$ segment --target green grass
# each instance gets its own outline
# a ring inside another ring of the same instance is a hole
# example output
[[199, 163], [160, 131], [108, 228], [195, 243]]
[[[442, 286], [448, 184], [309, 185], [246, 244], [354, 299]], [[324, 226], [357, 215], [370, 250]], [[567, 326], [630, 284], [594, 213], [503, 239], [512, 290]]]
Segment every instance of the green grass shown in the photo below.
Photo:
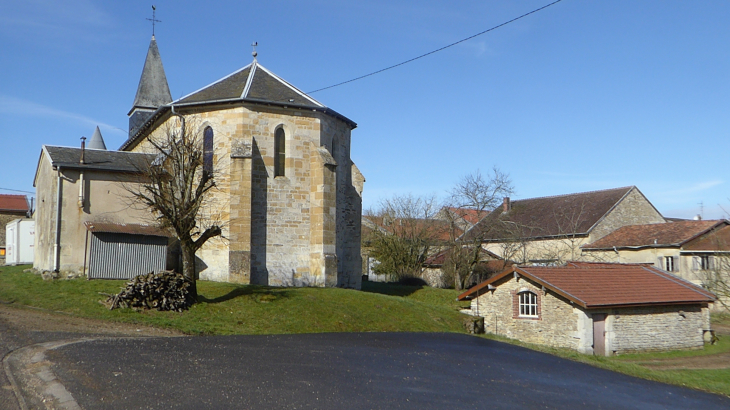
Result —
[[235, 334], [279, 334], [286, 333], [406, 331], [415, 332], [463, 332], [462, 315], [458, 312], [456, 303], [442, 302], [456, 299], [453, 291], [425, 288], [392, 289], [401, 287], [389, 285], [365, 286], [366, 292], [334, 288], [279, 288], [198, 281], [200, 302], [184, 313], [151, 311], [137, 312], [127, 309], [108, 310], [97, 301], [106, 298], [98, 293], [117, 293], [125, 281], [98, 280], [90, 281], [83, 279], [44, 281], [40, 276], [22, 271], [29, 266], [0, 267], [0, 300], [83, 317], [148, 325], [179, 330], [188, 334], [228, 335]]

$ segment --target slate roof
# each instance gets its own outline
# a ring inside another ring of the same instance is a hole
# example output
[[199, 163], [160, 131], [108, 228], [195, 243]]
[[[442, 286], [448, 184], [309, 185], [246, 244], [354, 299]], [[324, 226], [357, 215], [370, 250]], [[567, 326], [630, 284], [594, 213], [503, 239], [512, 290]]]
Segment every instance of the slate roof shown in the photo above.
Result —
[[27, 198], [25, 195], [0, 194], [0, 212], [7, 213], [26, 213], [29, 209]]
[[167, 230], [154, 226], [139, 224], [118, 224], [114, 223], [92, 222], [87, 221], [84, 224], [86, 228], [89, 232], [118, 233], [137, 235], [155, 236], [164, 237], [172, 237], [171, 233]]
[[[197, 106], [209, 104], [236, 103], [245, 103], [271, 105], [286, 108], [318, 111], [330, 115], [343, 121], [353, 129], [358, 126], [355, 122], [320, 103], [264, 67], [255, 60], [252, 63], [196, 91], [166, 105], [161, 106], [146, 120], [145, 125], [150, 124], [166, 112], [170, 110], [170, 106], [178, 107]], [[131, 146], [140, 136], [145, 128], [143, 124], [119, 149], [124, 150]]]
[[294, 106], [317, 108], [323, 108], [324, 106], [290, 84], [269, 71], [255, 61], [235, 72], [217, 81], [174, 102], [173, 104], [183, 106], [189, 103], [195, 103], [236, 99], [250, 100], [254, 101], [281, 104], [290, 104]]
[[582, 249], [592, 249], [635, 248], [658, 247], [678, 247], [691, 240], [721, 225], [727, 225], [727, 221], [709, 220], [684, 220], [686, 221], [671, 222], [660, 224], [632, 225], [622, 227], [592, 243], [584, 245]]
[[103, 170], [121, 172], [138, 172], [150, 164], [155, 159], [155, 154], [150, 154], [136, 153], [120, 151], [91, 150], [85, 150], [84, 157], [84, 164], [80, 163], [81, 155], [81, 148], [76, 148], [44, 145], [42, 149], [48, 156], [53, 166], [66, 168], [83, 169]]
[[508, 239], [514, 239], [515, 235], [522, 238], [537, 238], [568, 235], [588, 235], [594, 226], [604, 218], [617, 204], [633, 190], [639, 190], [634, 186], [612, 189], [511, 201], [511, 209], [507, 211], [501, 206], [491, 212], [466, 234], [466, 239], [472, 239], [479, 235], [486, 241], [494, 241]]
[[713, 294], [690, 282], [651, 266], [640, 264], [614, 264], [602, 263], [594, 264], [587, 263], [553, 267], [512, 267], [459, 295], [459, 301], [471, 298], [479, 293], [483, 294], [488, 291], [490, 285], [499, 287], [499, 281], [516, 273], [560, 295], [584, 308], [619, 307], [677, 304], [704, 304], [717, 300]]
[[153, 110], [172, 101], [171, 95], [156, 40], [153, 34], [151, 39], [148, 51], [132, 109], [130, 110], [129, 115], [136, 108], [152, 109]]
[[97, 126], [89, 142], [86, 146], [87, 149], [105, 150], [107, 149], [99, 128], [98, 126]]

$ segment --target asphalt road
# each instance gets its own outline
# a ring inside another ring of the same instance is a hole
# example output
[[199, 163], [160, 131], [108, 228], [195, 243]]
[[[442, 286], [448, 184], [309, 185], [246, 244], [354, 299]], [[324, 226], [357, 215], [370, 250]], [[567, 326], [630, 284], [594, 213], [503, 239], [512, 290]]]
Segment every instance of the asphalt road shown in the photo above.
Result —
[[730, 398], [634, 378], [511, 345], [466, 335], [444, 334], [343, 333], [335, 334], [108, 339], [71, 344], [45, 352], [52, 370], [82, 409], [344, 409], [493, 409], [510, 408], [614, 409], [730, 409]]

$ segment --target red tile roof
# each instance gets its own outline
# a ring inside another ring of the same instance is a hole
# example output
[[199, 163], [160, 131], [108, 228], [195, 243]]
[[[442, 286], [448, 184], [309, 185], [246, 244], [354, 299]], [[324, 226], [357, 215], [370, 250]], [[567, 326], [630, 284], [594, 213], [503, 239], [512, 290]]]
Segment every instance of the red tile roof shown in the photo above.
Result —
[[25, 195], [20, 195], [0, 194], [0, 212], [4, 212], [23, 213], [27, 212], [29, 209], [27, 198]]
[[515, 273], [531, 280], [585, 308], [614, 307], [677, 304], [704, 304], [717, 300], [713, 294], [696, 285], [663, 271], [650, 266], [639, 264], [616, 264], [600, 263], [598, 264], [576, 264], [559, 267], [513, 267], [459, 295], [459, 300], [471, 298], [481, 290], [493, 286], [499, 286], [498, 281]]
[[672, 222], [659, 224], [637, 225], [624, 226], [609, 234], [593, 243], [584, 245], [583, 249], [605, 249], [634, 247], [679, 246], [721, 225], [727, 225], [727, 221], [709, 220], [701, 221], [691, 220]]
[[[637, 187], [627, 187], [557, 196], [545, 197], [511, 201], [511, 207], [507, 212], [502, 205], [490, 213], [485, 217], [473, 228], [467, 232], [466, 238], [470, 239], [478, 236], [485, 240], [495, 240], [512, 239], [516, 237], [527, 238], [534, 238], [567, 235], [588, 235], [593, 227], [626, 196]], [[519, 227], [519, 232], [511, 232], [515, 229], [509, 227]]]
[[473, 225], [477, 223], [487, 215], [490, 212], [485, 210], [480, 211], [475, 209], [463, 208], [452, 207], [448, 207], [448, 210], [465, 221], [471, 225]]
[[730, 225], [726, 224], [703, 235], [690, 241], [683, 246], [683, 250], [696, 251], [711, 251], [715, 252], [720, 251], [730, 251]]

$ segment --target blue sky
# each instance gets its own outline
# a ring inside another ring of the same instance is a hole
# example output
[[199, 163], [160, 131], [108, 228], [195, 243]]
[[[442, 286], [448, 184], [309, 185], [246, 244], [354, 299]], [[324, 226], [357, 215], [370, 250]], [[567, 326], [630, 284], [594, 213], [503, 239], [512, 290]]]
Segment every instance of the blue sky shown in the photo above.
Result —
[[[665, 216], [690, 218], [702, 211], [705, 219], [726, 217], [730, 207], [728, 154], [730, 146], [730, 1], [599, 1], [565, 0], [538, 13], [420, 60], [359, 81], [313, 94], [314, 98], [359, 123], [352, 135], [352, 157], [367, 178], [363, 206], [372, 207], [381, 198], [400, 193], [443, 195], [461, 177], [480, 168], [484, 173], [495, 166], [511, 175], [519, 199], [636, 185]], [[285, 1], [250, 2], [157, 0], [156, 36], [173, 98], [180, 98], [250, 63], [252, 41], [258, 41], [259, 63], [304, 91], [315, 90], [389, 66], [457, 41], [549, 3], [545, 1]], [[151, 34], [151, 3], [138, 1], [48, 0], [0, 1], [0, 118], [2, 189], [33, 191], [32, 182], [42, 144], [76, 146], [99, 125], [109, 148], [117, 148], [125, 141], [128, 119]]]

